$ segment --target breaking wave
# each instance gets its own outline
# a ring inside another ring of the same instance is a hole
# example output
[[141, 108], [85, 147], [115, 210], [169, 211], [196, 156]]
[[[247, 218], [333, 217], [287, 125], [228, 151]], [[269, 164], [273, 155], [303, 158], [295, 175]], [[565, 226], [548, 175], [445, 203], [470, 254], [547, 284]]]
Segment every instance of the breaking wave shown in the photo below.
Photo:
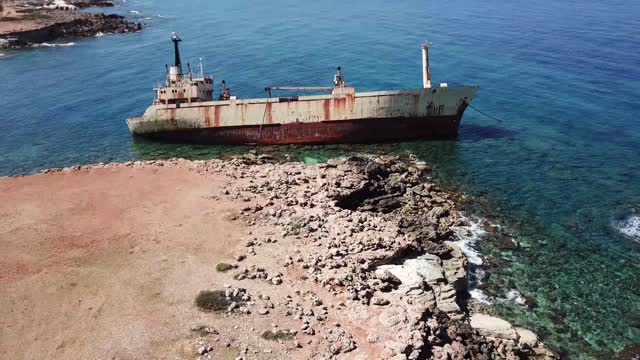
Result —
[[99, 37], [101, 37], [105, 35], [103, 32], [99, 32], [94, 36]]
[[468, 291], [472, 299], [484, 304], [492, 304], [491, 298], [480, 289], [476, 287], [482, 283], [482, 279], [485, 275], [485, 271], [481, 267], [483, 261], [479, 253], [475, 248], [475, 243], [487, 233], [481, 225], [481, 220], [478, 219], [464, 218], [466, 225], [453, 227], [455, 240], [454, 242], [458, 245], [471, 265], [469, 271], [469, 280]]
[[476, 301], [484, 304], [491, 305], [492, 303], [491, 298], [485, 293], [481, 290], [476, 288], [468, 290], [471, 297], [472, 298]]
[[483, 261], [478, 251], [474, 247], [475, 243], [483, 236], [487, 233], [482, 226], [480, 220], [466, 218], [467, 225], [459, 226], [454, 227], [454, 232], [456, 239], [456, 244], [458, 244], [470, 263], [477, 266], [482, 265]]
[[506, 295], [506, 299], [514, 302], [519, 305], [525, 306], [526, 304], [526, 300], [522, 294], [518, 291], [514, 289], [511, 289]]
[[55, 44], [45, 42], [45, 43], [40, 44], [40, 46], [45, 47], [67, 47], [74, 46], [75, 44], [74, 42], [64, 43], [53, 43]]
[[632, 215], [617, 224], [617, 230], [621, 233], [637, 241], [640, 241], [640, 215]]
[[134, 10], [130, 10], [129, 12], [133, 14], [140, 14], [140, 11]]

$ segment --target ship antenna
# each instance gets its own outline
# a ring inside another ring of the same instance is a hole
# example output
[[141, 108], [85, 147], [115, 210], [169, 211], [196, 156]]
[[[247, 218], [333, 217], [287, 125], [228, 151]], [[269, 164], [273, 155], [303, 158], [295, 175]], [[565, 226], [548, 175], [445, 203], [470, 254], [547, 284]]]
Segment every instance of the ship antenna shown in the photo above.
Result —
[[201, 78], [204, 78], [203, 65], [202, 61], [203, 59], [201, 56], [199, 59], [200, 63], [199, 61], [200, 72]]
[[430, 67], [429, 63], [428, 50], [432, 43], [426, 42], [421, 44], [422, 53], [423, 81], [423, 88], [431, 88], [431, 74]]

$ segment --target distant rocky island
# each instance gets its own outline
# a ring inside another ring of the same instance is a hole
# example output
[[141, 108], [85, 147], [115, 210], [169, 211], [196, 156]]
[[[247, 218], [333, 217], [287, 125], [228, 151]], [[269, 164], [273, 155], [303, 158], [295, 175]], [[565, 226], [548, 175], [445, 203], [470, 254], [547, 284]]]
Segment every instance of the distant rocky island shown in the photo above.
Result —
[[107, 0], [15, 0], [15, 1], [0, 1], [0, 48], [19, 48], [32, 46], [56, 40], [65, 37], [84, 37], [110, 33], [126, 33], [142, 30], [142, 24], [129, 21], [122, 15], [98, 13], [87, 13], [80, 10], [90, 7], [114, 7], [114, 2]]

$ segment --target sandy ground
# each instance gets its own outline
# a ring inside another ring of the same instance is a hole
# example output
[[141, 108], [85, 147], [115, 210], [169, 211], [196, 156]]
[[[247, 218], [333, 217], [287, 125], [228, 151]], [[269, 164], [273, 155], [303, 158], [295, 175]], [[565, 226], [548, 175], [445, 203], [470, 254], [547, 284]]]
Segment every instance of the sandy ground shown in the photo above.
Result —
[[[133, 168], [115, 167], [0, 179], [0, 359], [66, 359], [193, 358], [195, 354], [190, 327], [197, 323], [213, 323], [222, 320], [215, 315], [199, 312], [192, 303], [199, 290], [223, 286], [213, 267], [238, 244], [243, 227], [226, 219], [237, 209], [228, 201], [212, 201], [207, 195], [215, 191], [223, 179], [219, 176], [202, 176], [177, 167]], [[228, 355], [232, 358], [238, 353], [230, 347]], [[218, 356], [226, 357], [223, 350]]]

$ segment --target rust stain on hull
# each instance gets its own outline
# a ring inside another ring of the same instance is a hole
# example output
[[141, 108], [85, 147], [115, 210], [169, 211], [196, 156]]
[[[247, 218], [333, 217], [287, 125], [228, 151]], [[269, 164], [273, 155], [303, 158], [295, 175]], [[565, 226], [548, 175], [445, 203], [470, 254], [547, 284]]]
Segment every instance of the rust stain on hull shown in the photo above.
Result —
[[260, 126], [241, 126], [216, 128], [194, 129], [149, 134], [148, 137], [181, 142], [192, 142], [204, 144], [249, 144], [254, 143], [259, 139], [260, 144], [304, 144], [349, 143], [366, 143], [416, 139], [453, 138], [457, 137], [459, 120], [457, 116], [441, 116], [443, 117], [410, 118], [361, 119], [344, 121], [328, 121], [309, 123], [267, 124], [260, 131]]
[[266, 124], [271, 124], [273, 123], [272, 112], [272, 103], [268, 102], [266, 104], [265, 114], [266, 120]]
[[169, 117], [172, 124], [176, 125], [177, 124], [176, 117], [176, 108], [171, 108], [170, 111]]
[[208, 108], [202, 108], [203, 113], [204, 117], [205, 126], [207, 127], [211, 127], [210, 110], [212, 109]]
[[324, 120], [331, 120], [331, 104], [329, 99], [325, 99], [324, 101], [323, 99], [323, 108]]
[[219, 127], [220, 125], [220, 108], [221, 107], [218, 106], [214, 107], [214, 125], [215, 127]]

